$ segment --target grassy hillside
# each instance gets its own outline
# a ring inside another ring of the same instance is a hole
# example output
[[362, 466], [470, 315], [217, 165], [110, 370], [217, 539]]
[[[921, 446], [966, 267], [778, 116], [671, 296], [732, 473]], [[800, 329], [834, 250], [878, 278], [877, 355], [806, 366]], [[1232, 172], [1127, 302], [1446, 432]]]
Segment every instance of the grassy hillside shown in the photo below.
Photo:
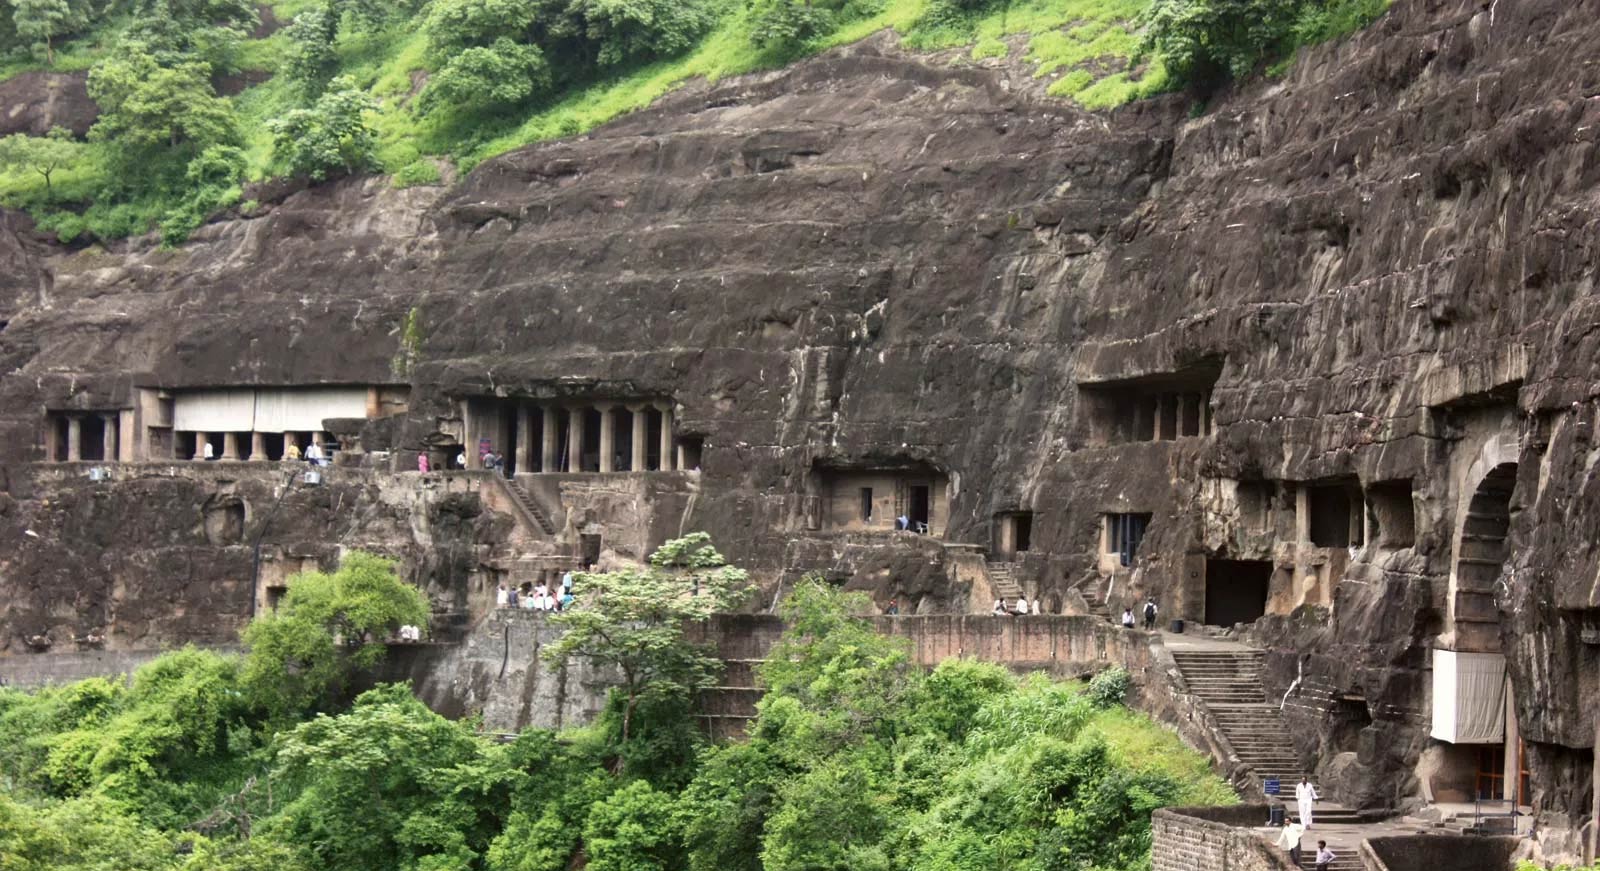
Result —
[[[85, 9], [80, 30], [40, 44], [4, 27], [13, 0], [0, 0], [0, 79], [28, 69], [91, 70], [91, 92], [107, 114], [86, 142], [0, 142], [0, 203], [25, 209], [63, 238], [118, 238], [158, 228], [174, 243], [217, 210], [244, 208], [241, 183], [296, 173], [322, 178], [353, 171], [385, 172], [400, 186], [436, 182], [447, 163], [466, 171], [484, 159], [531, 143], [578, 134], [648, 104], [691, 79], [709, 80], [769, 68], [892, 28], [911, 50], [944, 52], [959, 64], [1012, 54], [1048, 83], [1047, 93], [1097, 110], [1180, 85], [1163, 61], [1173, 52], [1156, 41], [1140, 61], [1141, 25], [1168, 7], [1206, 6], [1216, 0], [316, 0], [282, 0], [254, 8], [251, 0], [58, 0]], [[1355, 11], [1316, 31], [1283, 36], [1263, 57], [1288, 56], [1296, 42], [1316, 41], [1359, 26], [1379, 14], [1388, 0], [1255, 0], [1292, 11], [1308, 3], [1325, 19], [1330, 7]], [[205, 74], [177, 78], [156, 94], [139, 87], [159, 72], [188, 68]], [[217, 97], [216, 84], [241, 80], [259, 82], [232, 97]], [[149, 57], [145, 66], [119, 61]]]

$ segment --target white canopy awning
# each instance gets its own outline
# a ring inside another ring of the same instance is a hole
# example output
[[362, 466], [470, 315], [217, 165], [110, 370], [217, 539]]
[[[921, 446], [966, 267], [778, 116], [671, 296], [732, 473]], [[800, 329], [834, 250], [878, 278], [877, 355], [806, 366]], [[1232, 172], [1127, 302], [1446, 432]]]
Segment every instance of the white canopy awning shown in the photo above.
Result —
[[1432, 738], [1459, 744], [1494, 744], [1504, 742], [1506, 712], [1506, 671], [1504, 655], [1496, 653], [1467, 653], [1445, 650], [1433, 650], [1433, 707]]
[[326, 418], [366, 418], [368, 391], [365, 387], [337, 387], [331, 388], [236, 389], [232, 388], [186, 392], [175, 396], [173, 429], [180, 431], [213, 432], [272, 432], [321, 431]]

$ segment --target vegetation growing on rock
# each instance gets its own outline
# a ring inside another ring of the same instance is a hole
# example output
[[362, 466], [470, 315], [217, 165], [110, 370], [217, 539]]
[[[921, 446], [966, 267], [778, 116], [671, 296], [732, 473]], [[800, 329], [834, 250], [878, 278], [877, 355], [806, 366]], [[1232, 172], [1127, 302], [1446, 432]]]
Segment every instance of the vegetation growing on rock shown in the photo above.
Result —
[[[1020, 41], [1022, 58], [1059, 95], [1093, 108], [1117, 105], [1176, 85], [1162, 64], [1198, 74], [1219, 66], [1242, 73], [1242, 60], [1335, 34], [1381, 10], [1386, 0], [1344, 0], [1326, 5], [1293, 0], [766, 0], [398, 0], [281, 0], [259, 8], [244, 0], [0, 0], [0, 72], [30, 68], [89, 69], [90, 93], [102, 112], [88, 143], [56, 160], [48, 182], [22, 157], [0, 160], [0, 203], [26, 209], [63, 239], [123, 237], [159, 228], [168, 243], [180, 241], [208, 217], [243, 200], [241, 184], [287, 174], [322, 178], [377, 168], [404, 185], [433, 182], [440, 176], [429, 158], [449, 158], [465, 169], [488, 157], [540, 140], [574, 135], [648, 103], [691, 78], [717, 78], [771, 66], [892, 28], [917, 50], [972, 45], [971, 60], [1008, 55]], [[1262, 20], [1281, 23], [1239, 45], [1215, 35], [1258, 7], [1284, 10]], [[1149, 64], [1136, 64], [1139, 16], [1151, 23]]]

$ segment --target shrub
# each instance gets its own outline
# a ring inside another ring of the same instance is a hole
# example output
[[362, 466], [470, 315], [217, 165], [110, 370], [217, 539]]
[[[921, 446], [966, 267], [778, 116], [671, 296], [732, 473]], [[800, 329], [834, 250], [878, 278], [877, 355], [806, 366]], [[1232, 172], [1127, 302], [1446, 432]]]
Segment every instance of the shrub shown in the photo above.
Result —
[[1118, 666], [1104, 670], [1091, 679], [1088, 686], [1088, 695], [1096, 706], [1103, 708], [1114, 707], [1123, 703], [1131, 683], [1129, 672], [1124, 668]]
[[376, 134], [367, 116], [377, 110], [377, 102], [358, 88], [350, 77], [340, 77], [333, 80], [311, 109], [294, 109], [282, 117], [267, 123], [273, 137], [275, 153], [289, 172], [321, 180], [336, 172], [352, 172], [371, 166], [376, 145]]

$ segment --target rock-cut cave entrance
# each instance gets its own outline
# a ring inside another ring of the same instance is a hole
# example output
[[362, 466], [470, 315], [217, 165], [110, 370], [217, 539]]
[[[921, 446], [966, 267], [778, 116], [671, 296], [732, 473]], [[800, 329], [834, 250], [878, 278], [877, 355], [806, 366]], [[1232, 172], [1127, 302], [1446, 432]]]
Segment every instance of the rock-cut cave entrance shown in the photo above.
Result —
[[1266, 560], [1207, 559], [1206, 563], [1204, 623], [1208, 625], [1223, 626], [1254, 622], [1266, 613], [1273, 563]]
[[1448, 648], [1433, 651], [1433, 737], [1442, 742], [1437, 765], [1430, 778], [1431, 791], [1438, 796], [1524, 802], [1528, 799], [1524, 747], [1519, 733], [1501, 641], [1501, 617], [1496, 596], [1510, 552], [1508, 537], [1512, 525], [1517, 463], [1501, 461], [1480, 478], [1458, 519], [1454, 567], [1450, 579], [1449, 610], [1451, 619]]

